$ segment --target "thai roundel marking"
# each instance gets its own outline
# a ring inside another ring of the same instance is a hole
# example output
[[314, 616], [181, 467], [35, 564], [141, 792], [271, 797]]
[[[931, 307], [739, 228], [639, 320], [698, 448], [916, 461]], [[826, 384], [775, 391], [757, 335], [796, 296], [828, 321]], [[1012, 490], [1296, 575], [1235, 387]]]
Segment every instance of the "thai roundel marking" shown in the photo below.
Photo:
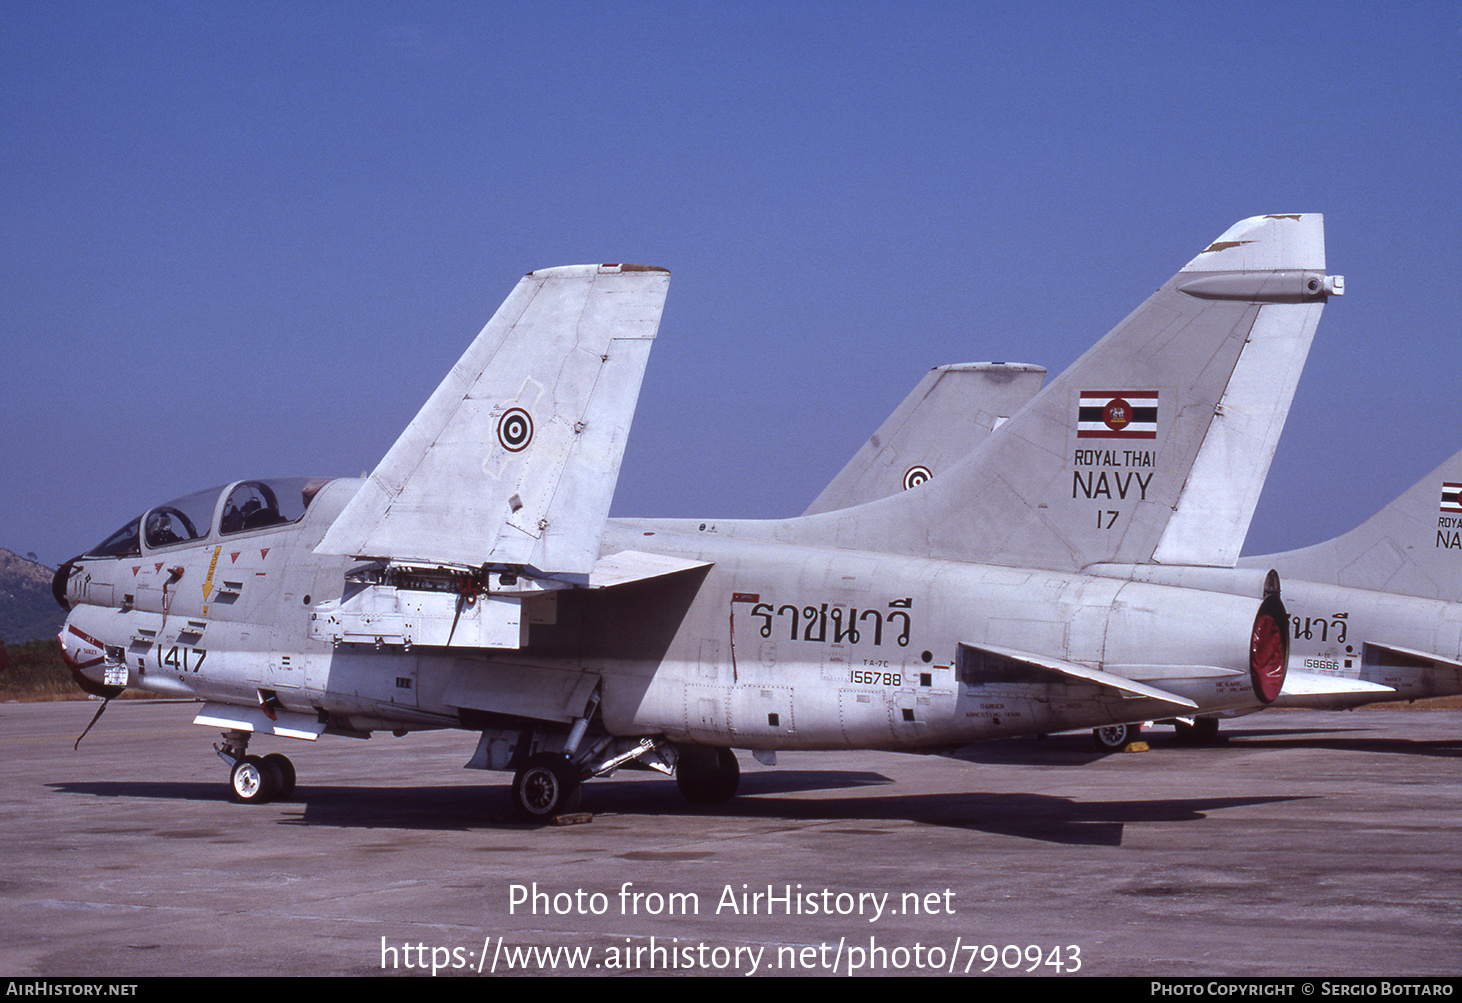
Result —
[[929, 468], [922, 465], [916, 465], [909, 468], [904, 474], [902, 483], [904, 489], [908, 490], [924, 483], [934, 476]]
[[527, 447], [531, 441], [533, 434], [533, 421], [528, 412], [521, 408], [511, 408], [502, 415], [497, 426], [497, 436], [502, 446], [510, 452], [518, 452]]

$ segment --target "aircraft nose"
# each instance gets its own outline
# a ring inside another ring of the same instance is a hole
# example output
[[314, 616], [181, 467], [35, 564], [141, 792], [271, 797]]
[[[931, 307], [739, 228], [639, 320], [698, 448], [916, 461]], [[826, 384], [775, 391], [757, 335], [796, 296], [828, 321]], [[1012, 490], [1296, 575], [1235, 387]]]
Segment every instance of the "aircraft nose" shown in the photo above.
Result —
[[105, 684], [105, 647], [103, 643], [72, 624], [69, 617], [58, 636], [62, 656], [71, 672], [74, 681], [85, 693], [109, 699], [123, 692], [124, 687]]
[[52, 588], [54, 597], [63, 610], [70, 611], [72, 607], [67, 597], [67, 588], [70, 577], [77, 569], [80, 555], [64, 563], [58, 568], [53, 578]]

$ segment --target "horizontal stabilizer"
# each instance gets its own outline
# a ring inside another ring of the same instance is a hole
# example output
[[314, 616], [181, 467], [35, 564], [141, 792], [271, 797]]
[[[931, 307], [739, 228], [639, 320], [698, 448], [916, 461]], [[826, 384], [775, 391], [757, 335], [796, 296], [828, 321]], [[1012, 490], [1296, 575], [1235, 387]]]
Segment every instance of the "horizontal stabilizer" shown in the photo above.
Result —
[[1166, 704], [1176, 714], [1188, 713], [1199, 708], [1195, 702], [1183, 696], [1128, 678], [1052, 657], [986, 645], [973, 645], [962, 643], [958, 646], [959, 677], [962, 681], [974, 683], [1057, 683], [1093, 685], [1104, 691], [1106, 696], [1127, 699], [1150, 699]]
[[1367, 665], [1391, 665], [1428, 667], [1458, 671], [1462, 671], [1462, 662], [1435, 654], [1415, 649], [1366, 641], [1363, 656]]
[[1462, 691], [1462, 664], [1454, 658], [1403, 647], [1366, 641], [1362, 650], [1362, 670], [1368, 677], [1386, 679], [1403, 679], [1421, 676], [1425, 684], [1421, 691], [1411, 690], [1410, 697], [1454, 695]]
[[1218, 666], [1198, 665], [1122, 665], [1120, 675], [1124, 678], [1140, 681], [1151, 681], [1197, 679], [1210, 679], [1247, 675], [1242, 671]]
[[1288, 671], [1281, 693], [1281, 697], [1358, 694], [1376, 695], [1396, 692], [1392, 687], [1357, 679], [1303, 672]]
[[325, 534], [316, 553], [451, 564], [521, 566], [547, 574], [588, 575], [595, 563], [650, 348], [658, 330], [670, 274], [663, 269], [625, 265], [584, 265], [539, 270], [524, 277]]

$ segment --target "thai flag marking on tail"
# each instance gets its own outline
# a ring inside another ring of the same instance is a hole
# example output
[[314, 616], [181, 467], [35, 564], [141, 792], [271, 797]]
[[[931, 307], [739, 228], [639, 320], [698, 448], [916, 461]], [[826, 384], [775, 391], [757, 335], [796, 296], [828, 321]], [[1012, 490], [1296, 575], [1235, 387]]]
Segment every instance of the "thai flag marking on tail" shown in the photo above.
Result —
[[1131, 390], [1127, 391], [1083, 391], [1080, 396], [1077, 431], [1077, 438], [1102, 438], [1155, 439], [1157, 435], [1157, 421], [1159, 392], [1155, 390]]
[[1443, 482], [1441, 491], [1440, 508], [1441, 512], [1462, 513], [1462, 483]]

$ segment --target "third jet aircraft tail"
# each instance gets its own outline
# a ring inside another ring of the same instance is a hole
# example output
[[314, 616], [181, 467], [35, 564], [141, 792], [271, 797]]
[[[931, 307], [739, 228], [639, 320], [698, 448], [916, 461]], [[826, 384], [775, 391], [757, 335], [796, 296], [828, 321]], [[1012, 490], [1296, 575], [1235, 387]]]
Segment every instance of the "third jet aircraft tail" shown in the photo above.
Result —
[[1462, 601], [1462, 452], [1457, 453], [1360, 526], [1330, 541], [1283, 553], [1242, 559], [1242, 567], [1279, 567], [1286, 576], [1341, 586], [1454, 602]]

